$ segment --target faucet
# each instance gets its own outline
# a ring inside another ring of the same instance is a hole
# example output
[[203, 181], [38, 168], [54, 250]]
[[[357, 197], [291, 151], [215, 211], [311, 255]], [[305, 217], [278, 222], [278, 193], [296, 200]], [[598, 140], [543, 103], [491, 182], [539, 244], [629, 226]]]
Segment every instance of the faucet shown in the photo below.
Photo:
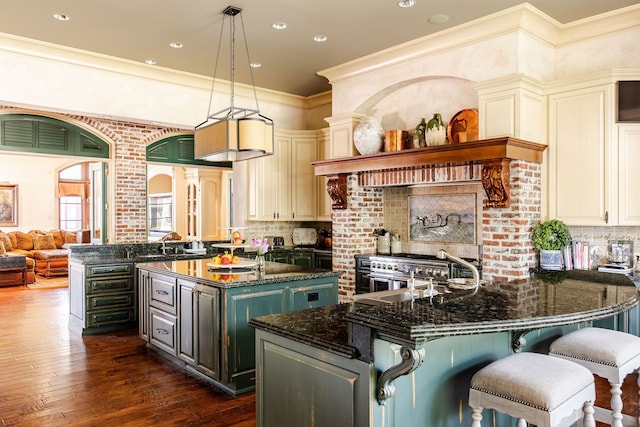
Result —
[[171, 233], [168, 233], [163, 236], [162, 236], [160, 240], [162, 244], [161, 249], [162, 254], [165, 255], [167, 250], [166, 243], [167, 240], [171, 240], [173, 236], [172, 235]]
[[472, 264], [458, 257], [452, 255], [446, 252], [446, 251], [442, 249], [437, 252], [437, 258], [442, 259], [448, 259], [452, 261], [456, 262], [467, 267], [472, 270], [473, 274], [473, 278], [475, 285], [476, 289], [480, 286], [480, 276], [477, 268]]

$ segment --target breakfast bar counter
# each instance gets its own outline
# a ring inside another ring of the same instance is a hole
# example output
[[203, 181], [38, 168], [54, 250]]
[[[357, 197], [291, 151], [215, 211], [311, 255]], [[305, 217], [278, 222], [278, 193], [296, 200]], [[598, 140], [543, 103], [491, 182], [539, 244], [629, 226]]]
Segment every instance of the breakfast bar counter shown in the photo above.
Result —
[[[436, 427], [471, 425], [467, 397], [470, 378], [482, 366], [517, 351], [546, 352], [553, 339], [578, 328], [594, 325], [637, 333], [638, 290], [632, 279], [623, 275], [575, 270], [535, 274], [529, 279], [512, 282], [489, 282], [477, 289], [451, 289], [437, 286], [439, 293], [431, 297], [389, 303], [374, 296], [352, 303], [255, 318], [249, 324], [256, 329], [258, 426], [274, 426], [285, 421], [280, 414], [297, 425], [309, 425], [311, 412], [317, 425], [333, 425], [378, 426], [424, 425]], [[494, 417], [485, 416], [484, 422], [506, 427], [511, 421], [501, 413]], [[289, 386], [296, 390], [294, 395], [289, 395]]]

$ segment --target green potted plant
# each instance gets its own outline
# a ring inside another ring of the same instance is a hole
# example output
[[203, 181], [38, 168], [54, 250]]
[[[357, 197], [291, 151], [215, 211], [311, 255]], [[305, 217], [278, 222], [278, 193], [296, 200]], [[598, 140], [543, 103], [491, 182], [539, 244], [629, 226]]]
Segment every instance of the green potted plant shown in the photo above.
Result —
[[534, 248], [540, 251], [540, 267], [549, 270], [561, 270], [563, 267], [563, 251], [567, 246], [571, 244], [572, 238], [568, 228], [564, 222], [557, 219], [543, 221], [532, 228], [532, 240]]

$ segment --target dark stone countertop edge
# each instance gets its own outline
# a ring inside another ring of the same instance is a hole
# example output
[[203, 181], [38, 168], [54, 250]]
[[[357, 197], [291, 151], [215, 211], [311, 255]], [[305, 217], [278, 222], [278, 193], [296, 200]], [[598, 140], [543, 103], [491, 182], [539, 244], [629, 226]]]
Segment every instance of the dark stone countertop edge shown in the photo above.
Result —
[[514, 320], [499, 320], [488, 322], [455, 323], [444, 325], [438, 324], [402, 325], [392, 325], [387, 322], [377, 322], [373, 316], [362, 316], [355, 312], [346, 313], [345, 321], [356, 323], [373, 329], [389, 337], [395, 337], [403, 341], [419, 342], [429, 338], [460, 335], [465, 335], [513, 331], [526, 331], [591, 321], [602, 319], [630, 310], [640, 303], [640, 299], [637, 295], [635, 298], [616, 305], [594, 310], [569, 314], [548, 316], [537, 318], [526, 318]]
[[219, 282], [211, 280], [198, 276], [185, 274], [168, 270], [164, 268], [155, 266], [155, 262], [144, 263], [144, 269], [150, 271], [156, 272], [167, 276], [191, 280], [195, 280], [200, 284], [227, 289], [241, 287], [262, 285], [266, 284], [279, 283], [303, 280], [310, 280], [318, 278], [339, 276], [339, 272], [335, 272], [330, 270], [310, 269], [306, 271], [283, 273], [277, 273], [271, 278], [268, 274], [263, 278], [237, 282]]
[[261, 320], [259, 316], [258, 318], [254, 318], [249, 321], [249, 326], [287, 338], [300, 343], [304, 344], [342, 356], [351, 359], [357, 358], [359, 353], [355, 347], [341, 344], [306, 334], [298, 333], [282, 327], [274, 325], [268, 322]]

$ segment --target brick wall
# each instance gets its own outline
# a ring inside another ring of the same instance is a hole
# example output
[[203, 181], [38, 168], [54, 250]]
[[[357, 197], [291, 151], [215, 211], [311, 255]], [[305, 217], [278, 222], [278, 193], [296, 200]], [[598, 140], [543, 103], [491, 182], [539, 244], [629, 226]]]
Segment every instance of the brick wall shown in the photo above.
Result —
[[[350, 301], [355, 291], [355, 254], [376, 254], [374, 230], [390, 222], [384, 215], [396, 212], [389, 207], [385, 209], [384, 186], [445, 183], [450, 184], [458, 182], [462, 185], [469, 185], [469, 181], [479, 181], [481, 167], [476, 164], [418, 168], [414, 170], [388, 170], [349, 175], [347, 183], [347, 210], [333, 210], [333, 269], [342, 272], [339, 281], [339, 297], [341, 302]], [[536, 253], [530, 239], [531, 227], [540, 220], [541, 178], [541, 165], [523, 161], [513, 161], [510, 168], [511, 190], [511, 206], [507, 208], [482, 208], [482, 229], [480, 235], [483, 251], [483, 278], [510, 281], [529, 277], [529, 268], [537, 265]]]
[[512, 161], [511, 166], [511, 206], [507, 208], [484, 208], [483, 213], [482, 239], [483, 249], [483, 277], [491, 279], [509, 281], [529, 277], [529, 268], [537, 265], [537, 255], [531, 241], [531, 228], [540, 221], [541, 215], [540, 207], [541, 193], [541, 165], [523, 161]]
[[376, 250], [375, 240], [373, 236], [374, 230], [383, 227], [384, 220], [383, 199], [383, 188], [369, 188], [359, 187], [357, 175], [349, 175], [347, 183], [347, 192], [348, 208], [344, 210], [333, 210], [332, 217], [332, 236], [333, 270], [342, 272], [339, 278], [339, 302], [350, 301], [355, 292], [355, 254], [375, 254]]
[[79, 116], [70, 116], [71, 119], [84, 123], [88, 127], [93, 128], [110, 138], [112, 166], [108, 174], [114, 174], [114, 206], [111, 210], [111, 217], [114, 221], [115, 235], [109, 238], [110, 243], [138, 243], [147, 241], [146, 208], [147, 193], [146, 172], [146, 146], [171, 134], [179, 131], [179, 129], [156, 126], [131, 122]]

